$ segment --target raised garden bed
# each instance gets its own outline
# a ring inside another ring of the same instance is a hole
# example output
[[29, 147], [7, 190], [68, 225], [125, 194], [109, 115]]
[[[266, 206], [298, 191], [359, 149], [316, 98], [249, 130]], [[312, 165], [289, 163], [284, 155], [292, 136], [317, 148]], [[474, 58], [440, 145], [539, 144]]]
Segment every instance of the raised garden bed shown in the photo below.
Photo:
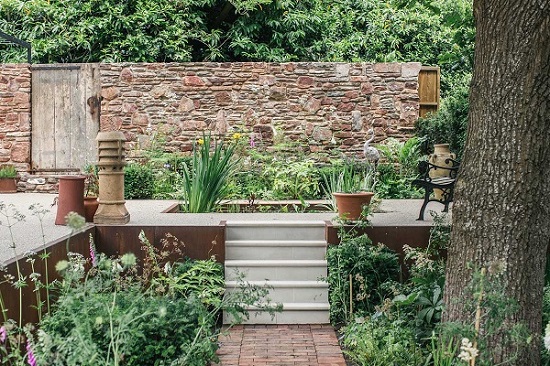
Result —
[[[280, 200], [276, 201], [258, 200], [254, 201], [248, 200], [233, 200], [220, 203], [218, 212], [231, 213], [253, 213], [257, 212], [266, 213], [284, 212], [282, 213], [319, 212], [331, 212], [330, 201], [326, 200], [311, 200], [307, 201], [293, 200]], [[162, 212], [165, 213], [184, 213], [179, 202], [172, 205]]]

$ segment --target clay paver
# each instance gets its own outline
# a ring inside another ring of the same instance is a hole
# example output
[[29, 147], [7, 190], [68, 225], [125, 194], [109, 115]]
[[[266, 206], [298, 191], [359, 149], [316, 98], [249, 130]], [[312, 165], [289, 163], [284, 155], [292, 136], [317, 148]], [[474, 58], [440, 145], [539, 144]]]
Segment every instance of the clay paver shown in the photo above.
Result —
[[347, 366], [340, 348], [333, 327], [329, 325], [240, 325], [232, 328], [225, 334], [219, 337], [220, 347], [217, 353], [220, 361], [212, 366], [260, 366], [269, 365], [292, 366], [296, 365], [305, 366]]

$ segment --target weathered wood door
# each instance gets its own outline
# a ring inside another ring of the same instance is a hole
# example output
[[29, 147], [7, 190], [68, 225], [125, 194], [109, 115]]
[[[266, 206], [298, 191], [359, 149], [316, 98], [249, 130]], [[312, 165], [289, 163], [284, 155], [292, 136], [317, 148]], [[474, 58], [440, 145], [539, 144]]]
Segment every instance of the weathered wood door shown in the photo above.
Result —
[[423, 66], [420, 71], [419, 76], [419, 90], [420, 106], [419, 117], [425, 117], [429, 113], [435, 113], [439, 109], [440, 101], [440, 71], [439, 67], [435, 67]]
[[99, 129], [100, 89], [99, 64], [58, 64], [56, 65], [33, 65], [32, 70], [32, 167], [34, 171], [68, 171], [82, 169], [86, 164], [96, 162], [97, 156], [95, 139]]

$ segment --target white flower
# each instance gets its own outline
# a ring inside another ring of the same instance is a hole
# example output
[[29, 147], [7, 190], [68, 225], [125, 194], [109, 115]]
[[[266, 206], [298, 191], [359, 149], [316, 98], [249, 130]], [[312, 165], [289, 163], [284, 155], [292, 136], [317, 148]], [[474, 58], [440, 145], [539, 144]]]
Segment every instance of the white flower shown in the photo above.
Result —
[[550, 351], [550, 323], [548, 323], [545, 329], [544, 344], [545, 348], [549, 351]]
[[463, 337], [462, 342], [460, 349], [461, 351], [458, 357], [463, 361], [467, 362], [471, 360], [476, 358], [479, 354], [479, 353], [478, 349], [474, 347], [468, 338], [464, 338]]

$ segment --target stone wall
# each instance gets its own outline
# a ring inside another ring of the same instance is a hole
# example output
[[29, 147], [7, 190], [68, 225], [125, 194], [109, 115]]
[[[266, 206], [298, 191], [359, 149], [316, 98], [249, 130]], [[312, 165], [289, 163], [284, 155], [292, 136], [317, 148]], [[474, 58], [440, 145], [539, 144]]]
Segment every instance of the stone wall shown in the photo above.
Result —
[[137, 151], [149, 142], [156, 133], [161, 133], [166, 140], [166, 149], [170, 151], [190, 151], [194, 142], [205, 129], [221, 134], [246, 133], [257, 144], [272, 145], [273, 141], [300, 142], [306, 153], [325, 153], [336, 148], [354, 155], [361, 150], [367, 130], [374, 127], [377, 143], [389, 137], [404, 138], [410, 136], [419, 111], [418, 83], [419, 63], [309, 63], [261, 63], [101, 64], [102, 103], [101, 108], [101, 130], [123, 130], [128, 138], [130, 150]]
[[[403, 139], [412, 135], [419, 110], [418, 83], [419, 63], [306, 63], [202, 63], [100, 64], [101, 97], [100, 126], [103, 131], [122, 129], [128, 140], [129, 155], [137, 154], [160, 134], [168, 151], [190, 152], [194, 143], [206, 129], [229, 137], [237, 132], [254, 141], [255, 146], [263, 145], [268, 149], [277, 142], [297, 142], [304, 152], [322, 160], [333, 150], [359, 156], [368, 128], [374, 128], [376, 135], [375, 143], [390, 137]], [[56, 176], [30, 175], [31, 143], [31, 70], [29, 64], [0, 64], [0, 164], [14, 164], [20, 173], [19, 189], [27, 191], [56, 191]]]
[[14, 164], [19, 171], [28, 171], [30, 167], [31, 123], [31, 73], [29, 64], [0, 64], [0, 165], [7, 164]]

